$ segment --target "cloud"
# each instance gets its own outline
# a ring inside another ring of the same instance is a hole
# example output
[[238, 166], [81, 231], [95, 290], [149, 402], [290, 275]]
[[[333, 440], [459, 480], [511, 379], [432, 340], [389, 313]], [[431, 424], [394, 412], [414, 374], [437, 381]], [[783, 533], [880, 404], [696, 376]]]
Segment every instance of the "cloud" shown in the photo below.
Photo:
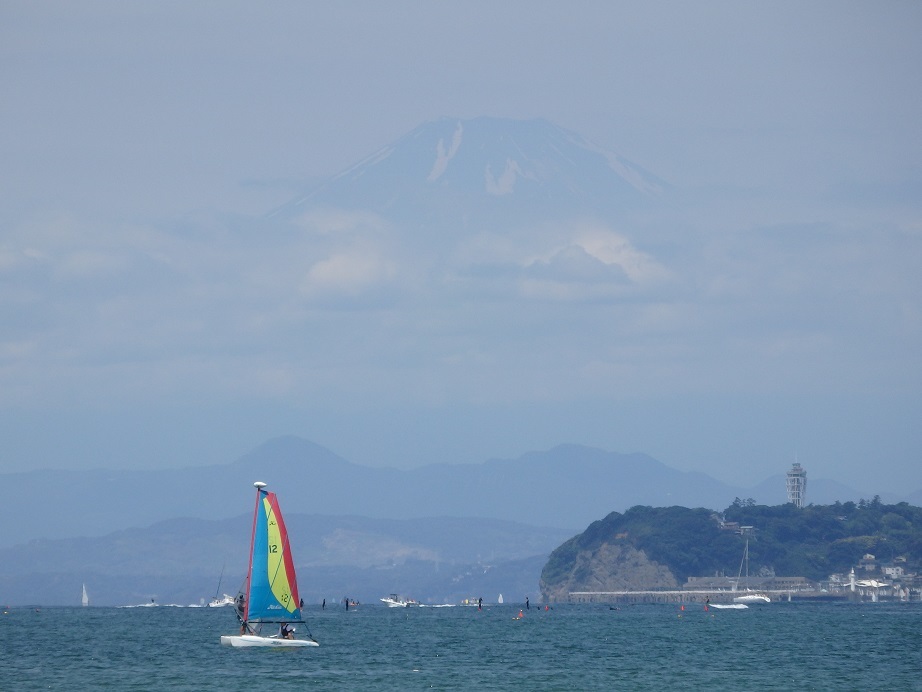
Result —
[[511, 281], [523, 297], [531, 300], [578, 301], [617, 300], [631, 294], [634, 300], [648, 292], [653, 299], [662, 288], [675, 280], [671, 270], [651, 255], [636, 248], [628, 238], [599, 224], [578, 221], [561, 222], [500, 233], [482, 233], [460, 244], [454, 259], [458, 272], [470, 290], [483, 292], [472, 285], [478, 282], [491, 283], [501, 292], [509, 291]]
[[394, 262], [386, 258], [364, 251], [359, 250], [335, 254], [314, 264], [308, 271], [301, 288], [303, 295], [308, 298], [319, 296], [328, 297], [332, 296], [355, 297], [387, 284], [395, 277], [397, 269]]

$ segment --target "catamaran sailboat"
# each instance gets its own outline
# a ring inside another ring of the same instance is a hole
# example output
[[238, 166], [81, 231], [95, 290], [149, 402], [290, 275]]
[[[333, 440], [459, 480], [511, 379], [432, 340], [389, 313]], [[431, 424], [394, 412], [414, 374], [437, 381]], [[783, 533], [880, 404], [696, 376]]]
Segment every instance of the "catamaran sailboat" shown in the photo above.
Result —
[[221, 644], [234, 647], [297, 647], [320, 646], [307, 631], [306, 638], [296, 638], [294, 624], [302, 625], [306, 631], [306, 624], [302, 617], [295, 572], [287, 531], [275, 493], [264, 490], [266, 483], [255, 482], [256, 494], [248, 573], [243, 587], [237, 597], [235, 610], [241, 625], [240, 635], [221, 636]]

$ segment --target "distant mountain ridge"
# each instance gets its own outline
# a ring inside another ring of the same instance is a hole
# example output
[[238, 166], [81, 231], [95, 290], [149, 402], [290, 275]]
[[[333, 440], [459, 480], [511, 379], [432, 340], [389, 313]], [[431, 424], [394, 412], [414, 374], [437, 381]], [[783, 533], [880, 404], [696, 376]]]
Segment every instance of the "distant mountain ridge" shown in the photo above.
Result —
[[[346, 592], [353, 598], [375, 601], [390, 592], [410, 593], [419, 598], [438, 598], [456, 602], [473, 594], [494, 592], [499, 585], [523, 593], [535, 593], [539, 569], [551, 550], [572, 534], [567, 530], [539, 528], [507, 521], [438, 517], [410, 520], [376, 520], [351, 516], [330, 517], [285, 512], [302, 596], [309, 603], [320, 603], [324, 597], [334, 603]], [[75, 605], [79, 596], [74, 585], [87, 584], [95, 605], [120, 605], [146, 603], [153, 597], [158, 603], [196, 604], [222, 593], [235, 593], [244, 579], [252, 516], [243, 514], [225, 520], [171, 519], [149, 527], [119, 530], [102, 537], [31, 541], [27, 544], [0, 550], [0, 602], [20, 604]]]
[[[766, 505], [786, 502], [783, 477], [760, 486], [761, 490], [730, 487], [703, 474], [679, 472], [644, 454], [620, 454], [578, 445], [564, 445], [542, 452], [531, 452], [511, 460], [494, 459], [481, 464], [447, 465], [434, 464], [411, 470], [365, 467], [350, 463], [324, 447], [294, 436], [272, 439], [232, 463], [216, 466], [155, 470], [38, 471], [0, 475], [4, 487], [14, 489], [0, 508], [0, 547], [22, 544], [32, 539], [106, 535], [117, 529], [146, 526], [178, 517], [214, 520], [237, 516], [249, 506], [252, 481], [263, 480], [281, 494], [288, 512], [342, 516], [353, 515], [381, 519], [406, 519], [439, 516], [500, 519], [532, 525], [575, 530], [613, 511], [623, 511], [635, 505], [723, 508], [737, 498], [751, 498]], [[810, 479], [807, 501], [821, 503], [863, 499], [859, 493], [828, 482]], [[887, 503], [910, 499], [881, 494]]]

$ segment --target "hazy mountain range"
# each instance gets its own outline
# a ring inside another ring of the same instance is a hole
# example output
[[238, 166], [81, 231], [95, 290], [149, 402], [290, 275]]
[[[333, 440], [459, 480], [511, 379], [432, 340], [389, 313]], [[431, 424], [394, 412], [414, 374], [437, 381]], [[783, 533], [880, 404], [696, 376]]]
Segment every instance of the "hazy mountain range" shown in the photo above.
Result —
[[[431, 601], [456, 603], [465, 598], [501, 593], [536, 594], [537, 578], [550, 551], [571, 536], [573, 532], [489, 519], [461, 519], [440, 517], [411, 520], [387, 520], [348, 516], [325, 516], [289, 513], [285, 514], [299, 577], [300, 596], [308, 603], [335, 602], [345, 596], [369, 603], [393, 591]], [[94, 605], [125, 605], [147, 603], [194, 605], [221, 593], [235, 594], [244, 580], [252, 515], [244, 514], [224, 520], [170, 519], [148, 527], [118, 530], [101, 537], [30, 541], [26, 544], [0, 550], [0, 604], [76, 605], [81, 585], [86, 583]]]
[[[439, 601], [495, 593], [536, 595], [538, 575], [549, 552], [593, 521], [635, 505], [705, 507], [721, 511], [737, 497], [768, 505], [785, 502], [783, 473], [750, 489], [727, 486], [703, 474], [678, 472], [643, 454], [620, 454], [571, 444], [510, 459], [465, 465], [435, 464], [413, 470], [362, 467], [348, 462], [326, 449], [298, 437], [272, 439], [234, 462], [219, 466], [141, 472], [108, 470], [86, 472], [40, 471], [0, 476], [9, 493], [0, 515], [3, 534], [0, 555], [0, 599], [11, 603], [76, 604], [78, 583], [89, 581], [99, 604], [125, 604], [156, 599], [186, 604], [211, 596], [223, 571], [223, 590], [235, 591], [243, 577], [254, 479], [264, 481], [279, 494], [288, 519], [306, 601], [349, 596], [367, 600], [391, 592], [410, 592], [420, 598]], [[859, 492], [819, 478], [808, 482], [808, 500], [817, 504], [861, 499]], [[918, 504], [919, 492], [908, 498], [884, 498], [889, 502], [905, 499]]]
[[[263, 480], [280, 495], [287, 512], [339, 516], [361, 516], [376, 519], [407, 519], [433, 517], [489, 518], [576, 531], [612, 511], [622, 511], [634, 505], [704, 507], [721, 511], [737, 497], [754, 499], [759, 504], [786, 503], [784, 471], [751, 488], [733, 487], [703, 474], [677, 471], [644, 454], [621, 454], [578, 445], [562, 445], [546, 451], [529, 452], [516, 459], [493, 459], [480, 464], [433, 464], [410, 470], [364, 467], [348, 462], [326, 448], [294, 436], [272, 439], [234, 462], [225, 465], [142, 471], [120, 470], [66, 471], [50, 470], [0, 475], [4, 487], [14, 489], [0, 509], [0, 548], [39, 538], [63, 538], [104, 535], [118, 529], [148, 526], [156, 522], [179, 517], [214, 520], [232, 517], [248, 511], [253, 480]], [[807, 501], [819, 504], [873, 497], [827, 479], [808, 479]], [[919, 491], [903, 498], [880, 494], [888, 502], [919, 501]]]

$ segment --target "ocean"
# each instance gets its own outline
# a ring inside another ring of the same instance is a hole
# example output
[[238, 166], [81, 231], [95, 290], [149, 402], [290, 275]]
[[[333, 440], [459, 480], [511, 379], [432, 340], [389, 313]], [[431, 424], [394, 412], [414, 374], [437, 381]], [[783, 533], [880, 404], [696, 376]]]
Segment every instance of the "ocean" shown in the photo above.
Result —
[[236, 619], [231, 608], [138, 607], [134, 608], [7, 608], [0, 616], [0, 690], [338, 690], [757, 690], [922, 690], [922, 603], [823, 603], [783, 602], [736, 611], [704, 610], [703, 605], [644, 605], [612, 607], [605, 605], [556, 605], [549, 609], [519, 605], [393, 609], [374, 604], [354, 608], [309, 606], [306, 610], [308, 625], [321, 647], [295, 650], [235, 649], [219, 645], [219, 635], [237, 633]]

